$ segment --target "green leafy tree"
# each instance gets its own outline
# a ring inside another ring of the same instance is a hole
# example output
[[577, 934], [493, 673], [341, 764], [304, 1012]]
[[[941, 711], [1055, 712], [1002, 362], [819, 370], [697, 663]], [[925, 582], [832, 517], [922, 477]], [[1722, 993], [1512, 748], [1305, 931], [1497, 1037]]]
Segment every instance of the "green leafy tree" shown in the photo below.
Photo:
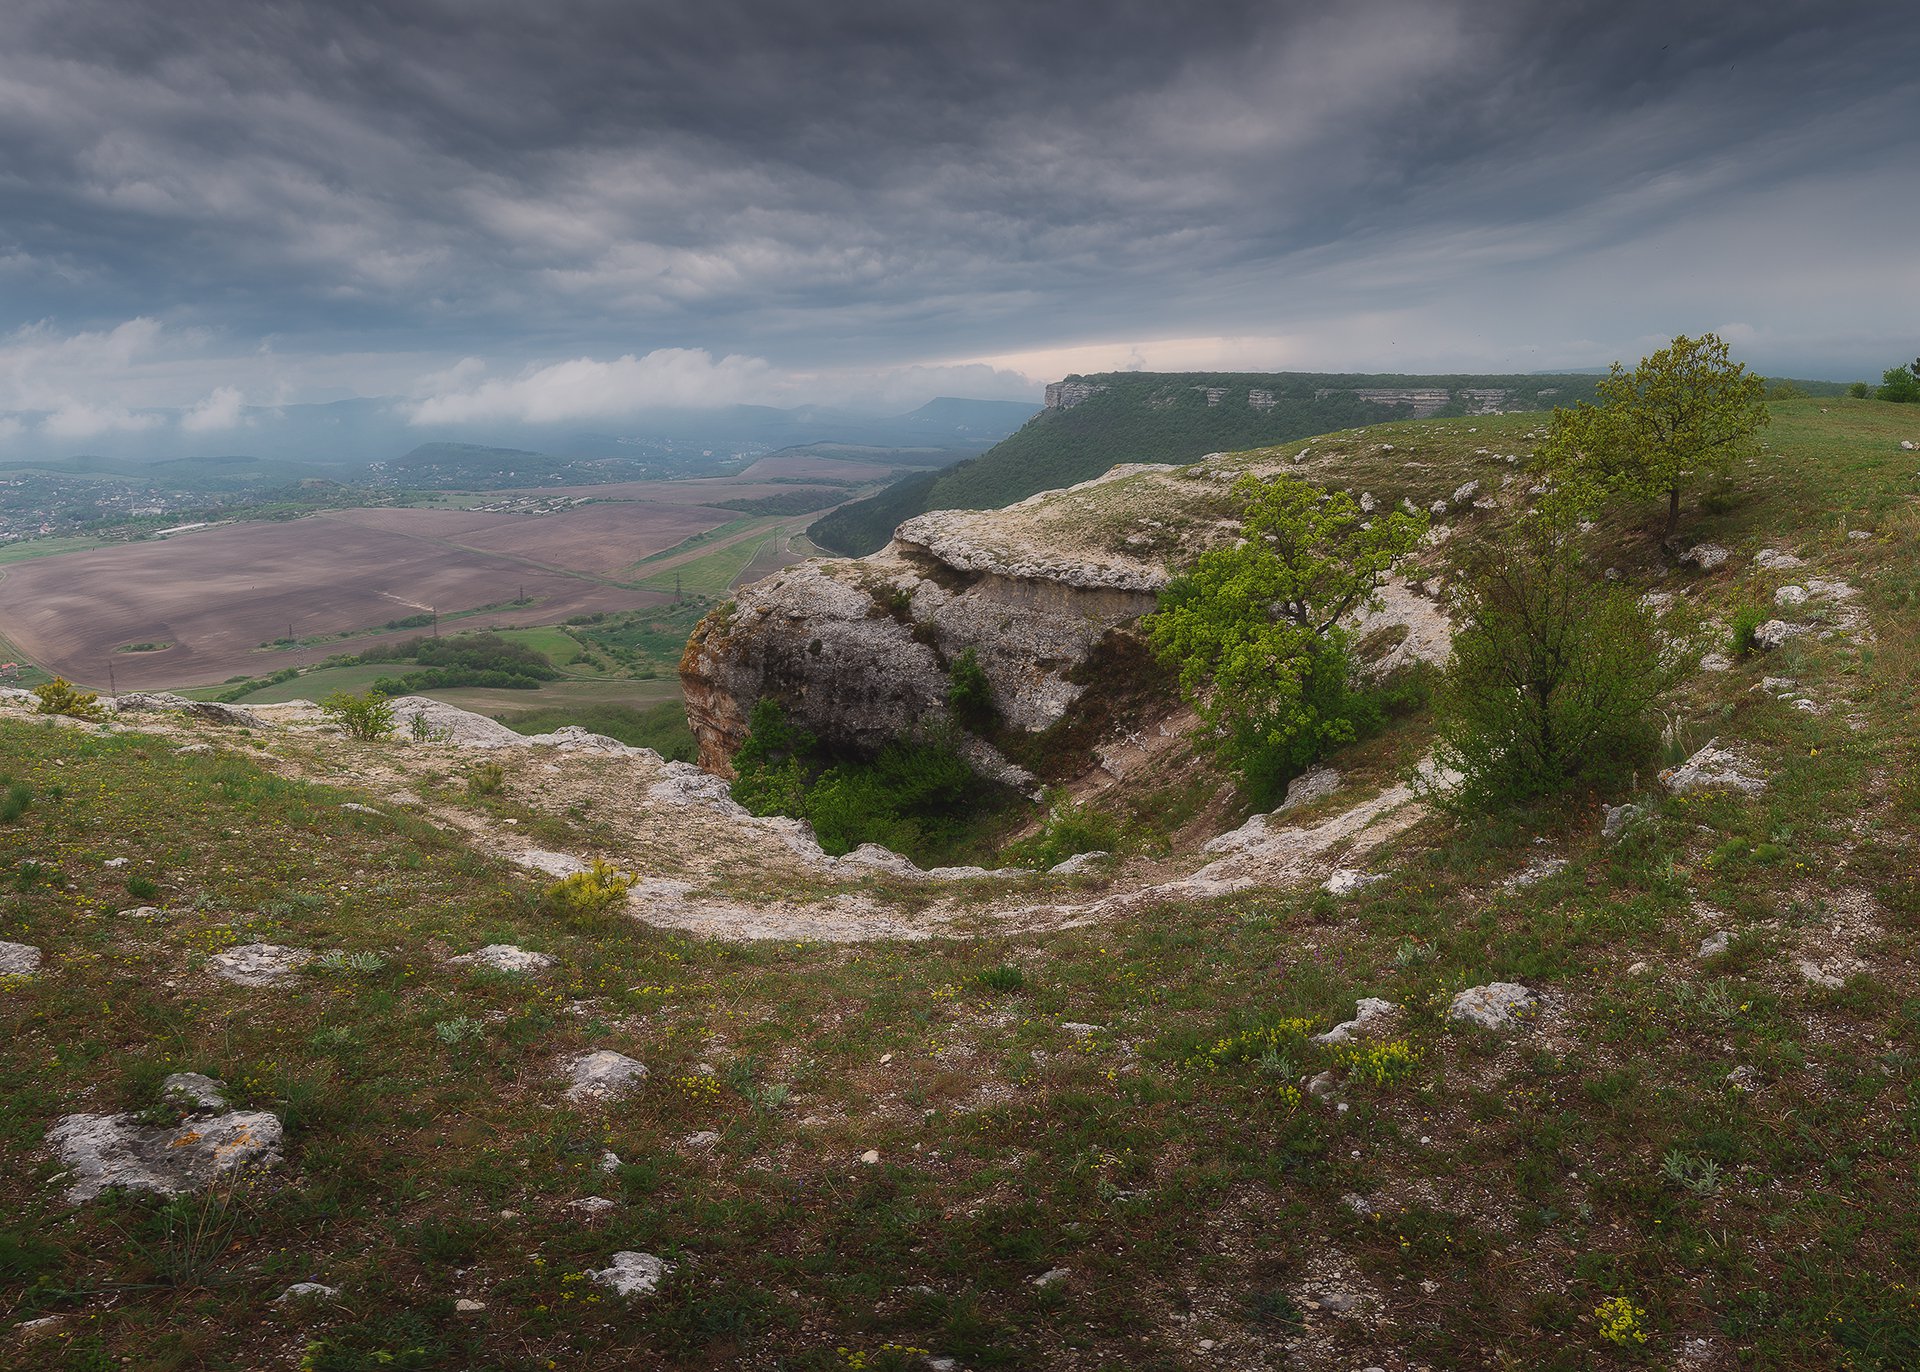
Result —
[[356, 694], [337, 690], [319, 702], [324, 717], [352, 738], [369, 741], [385, 738], [393, 729], [396, 717], [394, 707], [378, 691]]
[[1515, 531], [1468, 566], [1461, 615], [1438, 703], [1436, 757], [1464, 778], [1452, 802], [1469, 812], [1587, 786], [1609, 787], [1652, 756], [1659, 740], [1657, 700], [1686, 666], [1686, 655], [1657, 635], [1650, 614], [1629, 590], [1595, 578], [1580, 563], [1578, 550], [1565, 529], [1543, 519]]
[[1909, 366], [1898, 366], [1888, 369], [1883, 375], [1882, 384], [1875, 393], [1877, 399], [1899, 403], [1920, 403], [1920, 358]]
[[1668, 346], [1644, 358], [1630, 375], [1616, 362], [1597, 388], [1601, 404], [1555, 410], [1541, 457], [1560, 485], [1562, 501], [1589, 506], [1615, 497], [1634, 500], [1667, 498], [1666, 538], [1678, 526], [1682, 493], [1689, 483], [1729, 476], [1736, 460], [1757, 451], [1757, 432], [1771, 421], [1764, 400], [1765, 380], [1730, 359], [1728, 345], [1710, 332], [1696, 339], [1680, 334]]
[[997, 722], [998, 716], [990, 682], [974, 648], [969, 646], [960, 653], [951, 666], [946, 697], [947, 703], [955, 718], [962, 726], [977, 733], [988, 731]]
[[1426, 529], [1426, 518], [1394, 512], [1369, 518], [1345, 492], [1326, 492], [1289, 476], [1263, 480], [1249, 475], [1237, 481], [1231, 493], [1240, 503], [1244, 540], [1202, 553], [1189, 572], [1169, 583], [1145, 628], [1155, 652], [1178, 670], [1181, 685], [1211, 727], [1218, 746], [1254, 799], [1263, 801], [1316, 756], [1356, 736], [1348, 633], [1339, 622], [1352, 611], [1377, 604], [1378, 585], [1398, 560], [1414, 548]]

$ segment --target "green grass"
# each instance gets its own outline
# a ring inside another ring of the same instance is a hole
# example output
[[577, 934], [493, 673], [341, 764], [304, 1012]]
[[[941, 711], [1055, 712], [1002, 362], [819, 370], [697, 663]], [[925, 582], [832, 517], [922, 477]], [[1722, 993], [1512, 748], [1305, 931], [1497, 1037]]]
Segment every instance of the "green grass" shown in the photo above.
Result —
[[585, 704], [573, 707], [549, 706], [531, 710], [501, 712], [494, 717], [519, 733], [531, 735], [550, 732], [566, 725], [576, 725], [634, 746], [651, 748], [666, 758], [690, 761], [695, 760], [695, 741], [687, 723], [684, 704], [675, 699], [642, 709], [614, 704]]
[[[702, 942], [635, 922], [580, 929], [540, 913], [540, 884], [378, 795], [292, 783], [238, 751], [176, 755], [177, 740], [0, 721], [0, 775], [33, 789], [33, 804], [0, 831], [0, 935], [47, 951], [41, 976], [0, 987], [0, 1299], [9, 1318], [69, 1317], [16, 1362], [44, 1368], [503, 1368], [654, 1366], [842, 1369], [890, 1344], [927, 1348], [971, 1368], [1180, 1369], [1280, 1358], [1304, 1334], [1317, 1365], [1577, 1369], [1677, 1365], [1684, 1338], [1711, 1339], [1724, 1367], [1895, 1369], [1920, 1365], [1920, 1053], [1920, 878], [1920, 522], [1907, 485], [1914, 467], [1868, 404], [1789, 404], [1771, 430], [1779, 463], [1689, 530], [1737, 549], [1720, 574], [1666, 570], [1642, 521], [1619, 515], [1596, 529], [1611, 564], [1723, 615], [1767, 586], [1744, 560], [1757, 545], [1792, 547], [1859, 585], [1875, 642], [1817, 639], [1694, 681], [1672, 704], [1683, 734], [1735, 746], [1773, 777], [1765, 793], [1665, 799], [1642, 777], [1650, 817], [1616, 845], [1599, 839], [1596, 797], [1460, 826], [1433, 820], [1370, 862], [1392, 878], [1338, 903], [1309, 887], [1145, 904], [1084, 927], [864, 945]], [[150, 1107], [162, 1075], [203, 1069], [288, 1121], [288, 1160], [276, 1184], [207, 1198], [64, 1206], [41, 1137], [63, 1112]], [[1504, 471], [1473, 447], [1507, 451], [1528, 422], [1452, 420], [1328, 440], [1327, 466], [1383, 495]], [[277, 993], [226, 986], [197, 970], [207, 951], [257, 939], [378, 956], [377, 971], [313, 969]], [[597, 1046], [632, 1053], [653, 1072], [636, 1098], [604, 1112], [567, 1107], [551, 1070], [558, 1054]], [[1554, 997], [1536, 1030], [1505, 1038], [1447, 1024], [1452, 993], [1496, 978], [1526, 981]], [[620, 1306], [577, 1277], [621, 1248], [657, 1252], [679, 1265], [657, 1298]], [[1310, 1042], [1370, 994], [1406, 1007], [1386, 1049], [1350, 1054]], [[499, 940], [553, 953], [559, 966], [533, 981], [459, 972], [444, 956]], [[1790, 958], [1841, 923], [1862, 966], [1836, 990], [1804, 982]], [[154, 883], [171, 919], [135, 928], [117, 920], [132, 875]], [[1335, 765], [1388, 774], [1420, 751], [1404, 730]], [[1645, 1346], [1608, 1343], [1595, 1312], [1619, 1299], [1644, 1312]], [[1829, 707], [1815, 716], [1749, 689], [1763, 674], [1792, 675]], [[1369, 1292], [1393, 1323], [1308, 1307], [1328, 1285]], [[513, 758], [508, 793], [534, 825], [546, 760]], [[304, 1278], [340, 1286], [339, 1304], [290, 1309], [273, 1298]], [[1737, 937], [1725, 956], [1699, 961], [1700, 901]], [[1341, 1077], [1344, 1113], [1301, 1096], [1299, 1078], [1326, 1069]], [[1500, 883], [1545, 852], [1567, 859], [1559, 875], [1510, 891]], [[588, 1193], [619, 1202], [593, 1223], [564, 1208]], [[1871, 522], [1872, 540], [1846, 540], [1833, 512]], [[1454, 537], [1498, 536], [1476, 515]]]

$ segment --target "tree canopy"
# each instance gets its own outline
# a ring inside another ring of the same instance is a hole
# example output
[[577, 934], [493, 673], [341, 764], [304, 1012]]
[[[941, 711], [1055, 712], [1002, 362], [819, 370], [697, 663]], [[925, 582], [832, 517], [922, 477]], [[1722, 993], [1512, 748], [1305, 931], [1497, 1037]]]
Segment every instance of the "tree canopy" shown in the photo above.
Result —
[[1899, 403], [1920, 403], [1920, 358], [1909, 366], [1898, 366], [1888, 369], [1883, 375], [1882, 384], [1875, 393], [1877, 399]]
[[1166, 586], [1159, 610], [1145, 622], [1155, 652], [1178, 669], [1181, 683], [1255, 792], [1262, 791], [1354, 734], [1349, 703], [1347, 634], [1339, 622], [1352, 611], [1377, 603], [1378, 585], [1397, 560], [1415, 547], [1426, 528], [1426, 519], [1395, 512], [1370, 517], [1345, 492], [1327, 492], [1285, 475], [1268, 481], [1244, 475], [1231, 490], [1242, 506], [1243, 541], [1202, 553], [1190, 571]]
[[1763, 379], [1730, 359], [1728, 344], [1710, 332], [1696, 339], [1677, 335], [1668, 346], [1644, 358], [1630, 374], [1616, 362], [1597, 388], [1601, 403], [1555, 410], [1542, 456], [1567, 496], [1582, 504], [1612, 498], [1667, 498], [1666, 536], [1678, 525], [1682, 492], [1689, 482], [1729, 475], [1736, 460], [1757, 451], [1757, 432], [1769, 423]]

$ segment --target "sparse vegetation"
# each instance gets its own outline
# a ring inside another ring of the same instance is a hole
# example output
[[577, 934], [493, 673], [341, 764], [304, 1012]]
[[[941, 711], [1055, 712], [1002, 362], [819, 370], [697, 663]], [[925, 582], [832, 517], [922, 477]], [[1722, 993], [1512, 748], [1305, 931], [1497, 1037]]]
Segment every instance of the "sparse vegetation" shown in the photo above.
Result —
[[337, 690], [320, 701], [320, 707], [326, 718], [352, 738], [364, 741], [372, 741], [390, 736], [397, 718], [393, 707], [380, 692], [352, 693]]
[[36, 697], [38, 713], [49, 715], [60, 715], [87, 720], [97, 720], [104, 715], [97, 693], [80, 690], [64, 679], [58, 676], [33, 688], [32, 693]]

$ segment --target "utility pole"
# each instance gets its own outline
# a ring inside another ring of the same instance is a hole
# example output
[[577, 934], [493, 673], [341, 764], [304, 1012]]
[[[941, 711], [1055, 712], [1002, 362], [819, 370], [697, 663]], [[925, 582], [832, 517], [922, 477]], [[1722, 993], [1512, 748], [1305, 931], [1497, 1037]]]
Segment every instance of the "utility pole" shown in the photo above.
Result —
[[115, 679], [115, 674], [112, 662], [109, 660], [108, 665], [110, 689], [110, 694], [117, 697], [117, 685]]
[[438, 621], [437, 610], [430, 606], [430, 613], [432, 616], [432, 635], [436, 640], [438, 636]]

